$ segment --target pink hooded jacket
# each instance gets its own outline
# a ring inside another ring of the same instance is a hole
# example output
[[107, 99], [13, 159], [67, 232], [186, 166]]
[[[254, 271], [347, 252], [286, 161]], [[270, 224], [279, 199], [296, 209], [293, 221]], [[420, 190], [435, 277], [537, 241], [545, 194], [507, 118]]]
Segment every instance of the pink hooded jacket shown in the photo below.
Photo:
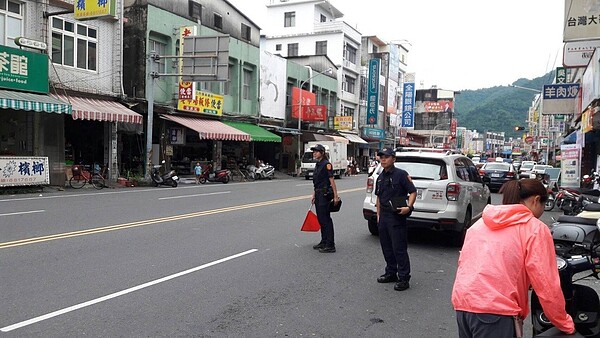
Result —
[[565, 312], [565, 301], [561, 290], [556, 262], [554, 246], [551, 234], [547, 226], [533, 215], [527, 207], [521, 204], [511, 205], [489, 205], [485, 208], [481, 219], [474, 224], [468, 231], [459, 257], [458, 268], [452, 294], [453, 309], [467, 312], [526, 317], [529, 311], [528, 300], [528, 289], [531, 284], [537, 294], [546, 315], [557, 328], [566, 333], [574, 333], [574, 324], [572, 318]]

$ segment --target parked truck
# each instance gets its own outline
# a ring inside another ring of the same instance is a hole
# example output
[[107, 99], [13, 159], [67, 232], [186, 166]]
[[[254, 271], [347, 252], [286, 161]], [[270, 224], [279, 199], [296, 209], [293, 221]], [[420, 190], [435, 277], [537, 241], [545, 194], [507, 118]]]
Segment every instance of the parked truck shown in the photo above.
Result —
[[306, 180], [312, 178], [316, 162], [313, 158], [310, 148], [318, 144], [324, 145], [327, 157], [332, 165], [335, 178], [341, 178], [346, 170], [348, 164], [347, 157], [347, 143], [336, 141], [318, 141], [316, 142], [309, 142], [305, 145], [305, 149], [301, 163], [301, 176], [304, 176]]

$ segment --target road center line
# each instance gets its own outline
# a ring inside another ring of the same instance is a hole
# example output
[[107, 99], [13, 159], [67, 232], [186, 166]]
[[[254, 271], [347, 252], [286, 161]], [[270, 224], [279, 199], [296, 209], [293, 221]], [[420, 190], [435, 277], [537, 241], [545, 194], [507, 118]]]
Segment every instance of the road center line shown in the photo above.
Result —
[[10, 213], [6, 213], [0, 214], [0, 218], [2, 216], [7, 216], [18, 215], [27, 214], [38, 213], [45, 212], [45, 210], [33, 210], [31, 211], [16, 212]]
[[237, 254], [220, 259], [215, 261], [180, 272], [133, 287], [95, 299], [59, 310], [40, 316], [14, 324], [1, 328], [0, 331], [7, 332], [20, 328], [70, 312], [118, 297], [139, 290], [179, 277], [207, 268], [221, 263], [259, 251], [256, 249], [252, 249]]
[[197, 194], [178, 196], [166, 197], [158, 198], [158, 200], [162, 200], [175, 199], [192, 197], [203, 196], [215, 195], [222, 194], [227, 194], [232, 192], [230, 191], [225, 191], [223, 192], [219, 192], [207, 193]]

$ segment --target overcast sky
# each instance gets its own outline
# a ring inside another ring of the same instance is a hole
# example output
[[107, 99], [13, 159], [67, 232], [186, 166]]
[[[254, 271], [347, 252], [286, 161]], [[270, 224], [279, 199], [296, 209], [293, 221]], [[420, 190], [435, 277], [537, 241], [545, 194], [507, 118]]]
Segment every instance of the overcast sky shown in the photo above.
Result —
[[[520, 78], [532, 79], [541, 76], [562, 64], [562, 45], [564, 0], [509, 0], [497, 1], [463, 0], [331, 0], [329, 1], [344, 14], [343, 21], [356, 28], [362, 35], [375, 35], [387, 41], [396, 40], [408, 40], [410, 53], [407, 60], [409, 71], [416, 73], [417, 88], [429, 88], [434, 85], [441, 89], [456, 90], [485, 88], [509, 84]], [[266, 27], [266, 4], [276, 0], [228, 0], [259, 26]]]

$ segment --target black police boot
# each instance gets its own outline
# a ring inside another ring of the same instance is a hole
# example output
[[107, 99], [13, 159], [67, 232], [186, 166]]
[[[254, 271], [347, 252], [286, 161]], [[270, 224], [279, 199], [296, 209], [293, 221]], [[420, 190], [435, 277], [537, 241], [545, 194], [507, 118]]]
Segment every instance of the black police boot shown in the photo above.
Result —
[[398, 291], [402, 291], [407, 290], [410, 286], [409, 287], [409, 282], [404, 280], [401, 280], [396, 283], [394, 287], [394, 290]]
[[395, 274], [389, 274], [387, 273], [377, 278], [377, 282], [380, 283], [386, 283], [397, 282], [398, 280], [397, 275]]
[[315, 245], [314, 244], [313, 249], [317, 250], [321, 249], [325, 247], [325, 244], [323, 243], [319, 243]]
[[332, 253], [336, 252], [336, 248], [332, 246], [330, 247], [324, 247], [319, 249], [319, 252], [322, 253]]

